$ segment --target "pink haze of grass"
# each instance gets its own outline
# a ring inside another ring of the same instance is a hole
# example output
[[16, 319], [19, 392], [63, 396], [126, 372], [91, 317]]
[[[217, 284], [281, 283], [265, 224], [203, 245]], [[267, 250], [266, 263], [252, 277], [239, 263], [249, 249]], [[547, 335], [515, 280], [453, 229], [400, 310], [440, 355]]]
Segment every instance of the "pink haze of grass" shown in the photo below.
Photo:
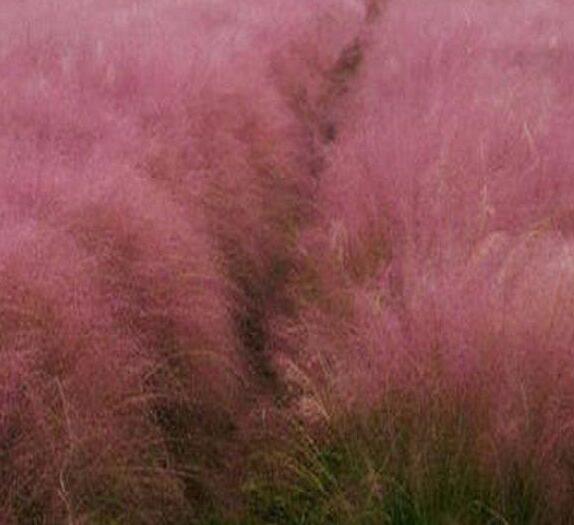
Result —
[[534, 457], [547, 503], [561, 517], [572, 503], [574, 415], [573, 293], [574, 289], [574, 132], [574, 20], [571, 6], [564, 1], [390, 1], [381, 5], [351, 1], [120, 1], [55, 3], [5, 1], [0, 22], [0, 228], [0, 512], [8, 523], [86, 521], [111, 514], [135, 523], [184, 522], [194, 515], [194, 501], [231, 484], [260, 421], [257, 412], [280, 398], [295, 415], [317, 391], [334, 392], [340, 410], [366, 410], [396, 388], [462, 406], [471, 416], [477, 456], [488, 468], [503, 469]]

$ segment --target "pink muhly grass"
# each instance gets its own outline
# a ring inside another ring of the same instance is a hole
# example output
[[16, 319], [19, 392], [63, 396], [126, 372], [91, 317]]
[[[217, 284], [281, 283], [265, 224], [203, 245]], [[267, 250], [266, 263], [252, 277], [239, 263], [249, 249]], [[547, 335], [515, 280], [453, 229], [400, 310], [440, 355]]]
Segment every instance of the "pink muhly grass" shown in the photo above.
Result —
[[34, 7], [11, 1], [0, 24], [0, 160], [3, 174], [0, 183], [0, 352], [0, 511], [13, 523], [119, 519], [137, 523], [180, 522], [197, 518], [200, 500], [212, 501], [235, 482], [240, 456], [259, 432], [254, 413], [269, 406], [310, 424], [377, 410], [389, 417], [386, 433], [423, 421], [415, 433], [418, 458], [433, 454], [431, 440], [454, 433], [466, 455], [497, 482], [504, 499], [512, 497], [512, 475], [530, 480], [558, 523], [572, 502], [572, 288], [574, 284], [572, 240], [572, 75], [571, 29], [564, 2], [492, 2], [295, 2], [125, 2], [106, 0], [102, 9], [80, 4], [57, 11], [54, 2], [42, 1]]
[[571, 279], [570, 202], [573, 194], [568, 126], [572, 123], [572, 103], [564, 96], [571, 83], [568, 26], [557, 3], [544, 10], [528, 4], [516, 29], [517, 3], [505, 6], [475, 2], [431, 4], [392, 2], [372, 32], [364, 70], [347, 106], [353, 110], [327, 158], [329, 166], [322, 175], [318, 199], [319, 217], [301, 238], [302, 271], [292, 282], [300, 304], [299, 323], [287, 322], [280, 329], [301, 353], [295, 360], [307, 369], [322, 354], [331, 365], [314, 376], [327, 389], [336, 384], [342, 404], [384, 397], [387, 390], [412, 389], [423, 406], [432, 399], [447, 412], [449, 404], [468, 414], [470, 429], [476, 440], [475, 456], [487, 462], [493, 454], [498, 458], [493, 469], [531, 469], [556, 516], [564, 516], [572, 500], [565, 496], [571, 488], [568, 439], [572, 415], [568, 379], [572, 364], [569, 291]]
[[[178, 110], [177, 99], [164, 109], [173, 85], [163, 80], [163, 73], [177, 83], [185, 79], [168, 68], [177, 64], [187, 76], [189, 63], [163, 61], [167, 50], [155, 50], [141, 34], [139, 54], [133, 48], [138, 22], [147, 28], [146, 11], [109, 11], [112, 32], [102, 16], [89, 21], [83, 11], [76, 23], [88, 29], [81, 38], [66, 29], [76, 14], [73, 10], [57, 15], [46, 5], [51, 34], [23, 13], [23, 33], [11, 41], [12, 48], [2, 56], [3, 92], [1, 155], [3, 160], [2, 211], [2, 348], [6, 365], [2, 372], [0, 432], [2, 438], [1, 507], [16, 523], [40, 519], [50, 522], [81, 519], [89, 515], [113, 516], [153, 523], [187, 512], [184, 497], [193, 499], [194, 465], [203, 461], [199, 452], [218, 454], [203, 434], [228, 429], [233, 407], [237, 406], [240, 366], [235, 356], [224, 281], [218, 269], [197, 202], [184, 208], [163, 186], [145, 177], [143, 167], [149, 150], [145, 124], [150, 115]], [[136, 26], [121, 32], [123, 22]]]
[[[266, 385], [281, 389], [272, 360], [275, 345], [272, 326], [276, 316], [290, 315], [294, 303], [283, 285], [294, 270], [299, 232], [315, 213], [314, 192], [323, 167], [325, 143], [332, 140], [329, 130], [337, 125], [329, 120], [340, 97], [336, 90], [345, 88], [346, 79], [336, 77], [347, 64], [338, 65], [359, 30], [362, 13], [340, 6], [335, 10], [328, 2], [312, 10], [293, 4], [289, 16], [276, 26], [269, 19], [270, 25], [253, 36], [250, 49], [241, 50], [233, 59], [245, 73], [239, 78], [232, 68], [221, 69], [218, 80], [193, 109], [194, 120], [192, 134], [195, 138], [197, 156], [205, 185], [202, 200], [205, 204], [210, 231], [224, 257], [224, 268], [235, 289], [235, 325], [249, 364], [256, 376], [269, 378]], [[261, 61], [257, 48], [269, 46], [265, 61]]]
[[[311, 16], [294, 4], [287, 24], [274, 18], [279, 4], [262, 9], [251, 1], [230, 12], [226, 4], [125, 3], [109, 1], [102, 11], [79, 5], [58, 11], [52, 2], [38, 3], [36, 17], [24, 5], [13, 5], [4, 24], [9, 29], [0, 63], [2, 96], [0, 154], [3, 164], [2, 209], [3, 325], [2, 347], [6, 363], [1, 376], [0, 432], [6, 468], [1, 470], [1, 507], [13, 522], [42, 519], [50, 522], [117, 518], [151, 523], [194, 515], [188, 505], [219, 482], [209, 479], [209, 470], [233, 461], [229, 437], [242, 411], [240, 390], [245, 357], [265, 334], [265, 318], [282, 305], [280, 286], [313, 186], [317, 160], [323, 155], [315, 144], [319, 118], [294, 111], [299, 89], [281, 85], [295, 54], [281, 57]], [[321, 60], [328, 65], [344, 46], [328, 36], [334, 44], [325, 49], [320, 38], [312, 45], [318, 50], [301, 89], [308, 89]], [[345, 22], [348, 12], [358, 21], [362, 10], [334, 2], [313, 14], [338, 17], [337, 29], [355, 33]], [[309, 111], [321, 103], [316, 92], [304, 104]], [[198, 29], [191, 33], [183, 20], [193, 21]]]
[[[2, 346], [11, 380], [3, 388], [2, 419], [3, 450], [6, 460], [1, 482], [3, 505], [20, 520], [34, 520], [41, 516], [51, 521], [58, 521], [65, 516], [77, 516], [111, 483], [117, 469], [136, 467], [139, 460], [137, 456], [151, 446], [154, 432], [145, 418], [145, 405], [138, 400], [143, 392], [142, 378], [147, 368], [133, 343], [115, 330], [103, 297], [99, 296], [92, 277], [95, 269], [72, 241], [57, 231], [30, 221], [18, 224], [4, 224], [12, 231], [2, 244], [3, 318]], [[134, 433], [140, 435], [135, 442]]]

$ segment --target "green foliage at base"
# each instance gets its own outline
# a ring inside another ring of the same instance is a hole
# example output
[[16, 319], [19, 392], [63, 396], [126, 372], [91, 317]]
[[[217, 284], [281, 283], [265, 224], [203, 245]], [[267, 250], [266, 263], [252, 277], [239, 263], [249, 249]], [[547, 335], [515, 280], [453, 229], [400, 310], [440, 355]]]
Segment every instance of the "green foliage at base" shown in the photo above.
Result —
[[459, 414], [456, 418], [439, 406], [417, 413], [414, 406], [402, 406], [402, 411], [396, 413], [397, 405], [390, 402], [377, 411], [365, 416], [346, 416], [330, 424], [315, 436], [299, 422], [292, 422], [290, 436], [279, 443], [275, 442], [252, 458], [252, 465], [243, 488], [246, 504], [244, 515], [235, 521], [209, 523], [243, 525], [382, 525], [479, 525], [490, 524], [535, 525], [543, 522], [533, 473], [522, 469], [511, 473], [512, 480], [486, 470], [479, 462], [468, 421]]

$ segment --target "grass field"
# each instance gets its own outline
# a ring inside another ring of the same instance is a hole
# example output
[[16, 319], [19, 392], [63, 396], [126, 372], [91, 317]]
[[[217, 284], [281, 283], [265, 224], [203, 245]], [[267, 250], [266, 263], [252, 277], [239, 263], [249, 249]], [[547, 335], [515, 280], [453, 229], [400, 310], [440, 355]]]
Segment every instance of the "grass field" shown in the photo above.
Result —
[[198, 524], [203, 525], [574, 525], [574, 7], [561, 0], [3, 0], [0, 21], [0, 525]]

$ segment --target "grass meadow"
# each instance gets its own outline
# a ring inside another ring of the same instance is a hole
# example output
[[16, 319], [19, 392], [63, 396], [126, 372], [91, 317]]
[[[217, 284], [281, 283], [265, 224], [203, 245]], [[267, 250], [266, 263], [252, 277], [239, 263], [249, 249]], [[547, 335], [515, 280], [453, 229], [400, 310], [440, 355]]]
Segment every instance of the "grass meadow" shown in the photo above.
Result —
[[574, 525], [574, 7], [568, 0], [3, 0], [0, 10], [0, 525]]

